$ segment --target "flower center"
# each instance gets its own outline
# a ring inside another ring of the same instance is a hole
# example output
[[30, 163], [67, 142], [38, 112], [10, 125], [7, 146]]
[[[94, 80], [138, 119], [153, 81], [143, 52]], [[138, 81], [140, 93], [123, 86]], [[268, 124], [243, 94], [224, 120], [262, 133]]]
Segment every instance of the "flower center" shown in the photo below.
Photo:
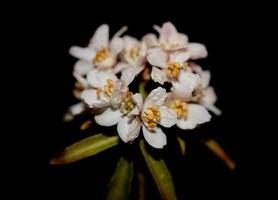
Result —
[[176, 100], [172, 103], [171, 108], [172, 109], [176, 112], [178, 120], [179, 119], [187, 116], [188, 112], [188, 107], [187, 103], [180, 100]]
[[123, 114], [127, 114], [135, 108], [135, 103], [132, 97], [132, 92], [129, 92], [125, 95], [127, 96], [124, 96], [122, 101], [121, 102], [120, 110]]
[[170, 62], [172, 63], [168, 63], [167, 65], [167, 69], [166, 73], [167, 71], [167, 76], [170, 78], [176, 79], [177, 78], [179, 74], [181, 69], [181, 65], [179, 63], [175, 62]]
[[108, 50], [107, 48], [103, 48], [97, 52], [94, 59], [93, 60], [93, 64], [95, 64], [100, 62], [104, 60], [108, 57]]
[[134, 60], [139, 56], [139, 51], [141, 50], [137, 47], [135, 47], [131, 49], [129, 53], [130, 57]]
[[129, 49], [131, 50], [125, 51], [124, 55], [124, 59], [128, 62], [134, 63], [132, 62], [137, 62], [138, 56], [139, 58], [140, 48], [138, 47], [132, 47], [134, 48]]
[[111, 97], [113, 93], [114, 89], [113, 84], [113, 80], [112, 79], [108, 79], [107, 78], [106, 83], [104, 86], [104, 95], [107, 97]]
[[157, 122], [161, 121], [160, 120], [160, 111], [158, 107], [154, 106], [153, 106], [146, 109], [145, 109], [143, 113], [143, 117], [142, 117], [144, 122], [146, 123], [149, 128], [155, 128], [157, 126]]

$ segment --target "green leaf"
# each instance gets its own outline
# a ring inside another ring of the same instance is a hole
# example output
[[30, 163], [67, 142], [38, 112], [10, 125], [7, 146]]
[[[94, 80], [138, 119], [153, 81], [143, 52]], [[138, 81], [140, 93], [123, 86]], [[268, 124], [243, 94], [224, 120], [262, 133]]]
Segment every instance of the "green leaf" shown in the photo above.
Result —
[[203, 141], [207, 147], [223, 161], [230, 170], [234, 170], [236, 167], [236, 165], [234, 161], [229, 157], [225, 151], [216, 140], [212, 139], [207, 139], [209, 140], [203, 140]]
[[177, 140], [179, 145], [181, 149], [182, 155], [185, 155], [186, 151], [186, 143], [181, 137], [177, 136]]
[[143, 172], [144, 171], [139, 170], [137, 173], [138, 189], [138, 198], [136, 199], [141, 200], [145, 200], [145, 195], [146, 191], [145, 186], [145, 176]]
[[175, 189], [172, 177], [168, 169], [164, 160], [160, 159], [158, 159], [158, 160], [154, 158], [147, 152], [144, 141], [142, 139], [140, 142], [140, 148], [142, 152], [144, 158], [156, 184], [163, 200], [176, 200], [177, 198], [175, 193]]
[[108, 192], [106, 198], [108, 200], [127, 200], [130, 192], [133, 178], [134, 170], [133, 161], [129, 161], [122, 157], [121, 157], [118, 163], [114, 173], [110, 181], [108, 188]]
[[107, 149], [116, 145], [119, 143], [119, 137], [117, 136], [107, 136], [103, 134], [96, 134], [98, 135], [91, 136], [80, 141], [69, 146], [59, 155], [51, 159], [50, 163], [53, 165], [59, 165], [66, 164], [80, 160], [87, 157], [92, 156]]

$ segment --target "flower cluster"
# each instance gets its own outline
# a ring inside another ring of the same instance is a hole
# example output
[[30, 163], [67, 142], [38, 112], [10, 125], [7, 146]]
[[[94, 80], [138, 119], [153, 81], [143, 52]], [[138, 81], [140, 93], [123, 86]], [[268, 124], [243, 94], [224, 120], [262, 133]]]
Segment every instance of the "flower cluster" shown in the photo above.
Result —
[[[131, 143], [138, 137], [141, 129], [145, 139], [152, 147], [161, 148], [166, 145], [167, 141], [166, 136], [161, 127], [169, 128], [175, 125], [182, 129], [193, 129], [198, 125], [210, 121], [211, 117], [208, 110], [218, 115], [222, 112], [213, 105], [216, 101], [216, 96], [213, 88], [209, 86], [210, 76], [210, 72], [203, 69], [193, 61], [197, 59], [205, 58], [207, 55], [206, 47], [202, 44], [189, 42], [187, 35], [178, 32], [172, 23], [168, 22], [162, 25], [162, 27], [154, 26], [154, 29], [158, 32], [158, 36], [151, 33], [146, 35], [140, 40], [127, 35], [123, 35], [127, 28], [125, 26], [120, 30], [110, 39], [108, 25], [103, 24], [96, 30], [87, 47], [82, 47], [74, 46], [70, 48], [70, 54], [79, 60], [75, 64], [73, 74], [77, 81], [75, 89], [75, 94], [82, 102], [70, 107], [70, 111], [73, 116], [81, 113], [88, 108], [93, 111], [95, 122], [102, 126], [110, 126], [117, 125], [117, 131], [121, 139], [126, 143]], [[135, 93], [130, 90], [129, 86], [136, 79], [145, 83], [151, 80], [162, 86], [152, 89], [146, 97], [139, 93]], [[169, 89], [164, 85], [170, 85]]]

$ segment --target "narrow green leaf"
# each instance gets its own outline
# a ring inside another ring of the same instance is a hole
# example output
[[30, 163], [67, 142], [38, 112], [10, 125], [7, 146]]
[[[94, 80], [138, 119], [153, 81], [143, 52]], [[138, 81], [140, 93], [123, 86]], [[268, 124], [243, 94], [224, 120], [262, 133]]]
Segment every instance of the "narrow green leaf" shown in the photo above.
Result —
[[141, 200], [145, 200], [145, 192], [146, 194], [145, 187], [145, 176], [143, 172], [144, 171], [139, 170], [139, 172], [137, 172], [138, 188], [138, 198], [136, 199]]
[[181, 149], [182, 155], [185, 155], [186, 151], [186, 143], [181, 137], [177, 136], [177, 140], [179, 145]]
[[203, 140], [203, 141], [207, 147], [223, 161], [230, 170], [234, 170], [236, 167], [236, 165], [234, 161], [229, 157], [225, 151], [216, 140], [212, 139], [207, 139], [209, 140]]
[[133, 161], [129, 161], [122, 157], [121, 157], [118, 163], [114, 173], [110, 181], [108, 188], [108, 192], [106, 198], [108, 200], [127, 200], [130, 192], [133, 178], [134, 170]]
[[50, 163], [53, 165], [59, 165], [66, 164], [80, 160], [87, 157], [92, 156], [107, 149], [116, 145], [120, 142], [118, 136], [107, 136], [103, 134], [96, 134], [98, 135], [91, 136], [80, 141], [69, 146], [59, 155], [51, 159]]
[[163, 200], [176, 200], [177, 198], [175, 193], [175, 189], [172, 177], [168, 169], [164, 160], [160, 159], [158, 160], [154, 158], [147, 152], [144, 141], [142, 139], [140, 142], [140, 148], [142, 152], [144, 158], [156, 184]]

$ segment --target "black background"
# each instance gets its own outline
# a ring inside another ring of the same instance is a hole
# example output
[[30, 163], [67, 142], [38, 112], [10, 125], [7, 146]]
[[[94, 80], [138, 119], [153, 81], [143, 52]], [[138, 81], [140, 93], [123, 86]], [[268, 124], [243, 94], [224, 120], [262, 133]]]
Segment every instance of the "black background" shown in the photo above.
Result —
[[[249, 116], [245, 114], [249, 111], [245, 105], [250, 103], [246, 91], [250, 86], [250, 82], [245, 79], [253, 66], [247, 65], [251, 27], [254, 20], [240, 5], [224, 5], [218, 6], [198, 4], [194, 5], [183, 5], [176, 2], [165, 4], [151, 5], [147, 3], [129, 2], [125, 7], [104, 2], [88, 4], [74, 4], [70, 5], [42, 4], [24, 11], [18, 16], [19, 26], [15, 28], [22, 31], [19, 36], [24, 38], [25, 45], [21, 48], [27, 65], [18, 71], [18, 76], [25, 80], [21, 83], [20, 95], [28, 98], [22, 98], [21, 104], [26, 106], [20, 112], [29, 114], [16, 116], [21, 121], [17, 126], [11, 126], [14, 131], [19, 127], [28, 127], [28, 133], [19, 135], [15, 142], [20, 144], [19, 151], [15, 151], [11, 157], [14, 164], [12, 168], [15, 179], [9, 179], [9, 184], [23, 194], [30, 196], [54, 198], [78, 197], [76, 199], [101, 199], [105, 193], [107, 184], [119, 157], [130, 148], [125, 145], [121, 145], [88, 159], [66, 166], [52, 167], [49, 163], [49, 159], [68, 145], [91, 134], [90, 130], [86, 132], [78, 131], [82, 118], [78, 118], [74, 123], [62, 124], [62, 117], [69, 106], [76, 102], [71, 91], [74, 84], [72, 73], [73, 65], [76, 60], [68, 54], [69, 47], [73, 45], [85, 46], [96, 28], [103, 23], [110, 24], [110, 34], [114, 33], [125, 24], [129, 27], [127, 34], [140, 38], [146, 33], [153, 32], [153, 24], [161, 25], [163, 22], [170, 21], [174, 23], [179, 31], [188, 34], [190, 41], [204, 43], [207, 47], [209, 54], [208, 58], [197, 62], [207, 69], [211, 70], [212, 76], [211, 84], [215, 87], [218, 97], [217, 106], [224, 112], [221, 117], [214, 116], [211, 122], [192, 132], [185, 133], [188, 147], [186, 156], [182, 158], [174, 147], [172, 136], [169, 136], [169, 146], [163, 152], [174, 179], [179, 199], [202, 199], [206, 198], [223, 199], [239, 199], [245, 191], [243, 177], [244, 165], [249, 159], [243, 157], [245, 139], [249, 137], [250, 131], [246, 131], [246, 126]], [[237, 164], [237, 169], [231, 173], [222, 162], [204, 147], [200, 140], [201, 136], [207, 138], [212, 137], [219, 141]], [[159, 199], [159, 195], [152, 179], [145, 168], [147, 185], [148, 199]], [[116, 131], [115, 128], [109, 128], [105, 131]]]

